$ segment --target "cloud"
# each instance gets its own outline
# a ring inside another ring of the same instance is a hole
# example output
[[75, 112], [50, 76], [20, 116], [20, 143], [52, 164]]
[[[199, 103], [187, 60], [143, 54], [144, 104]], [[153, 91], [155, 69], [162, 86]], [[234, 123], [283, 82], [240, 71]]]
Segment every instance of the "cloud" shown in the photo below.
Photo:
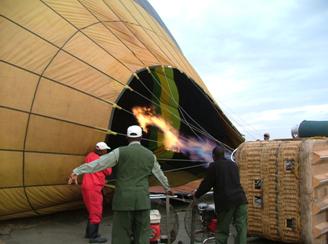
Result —
[[308, 121], [309, 120], [313, 120], [326, 118], [328, 114], [328, 104], [319, 104], [315, 105], [311, 105], [294, 107], [268, 110], [264, 110], [260, 112], [254, 113], [248, 113], [247, 117], [250, 123], [255, 122], [260, 122], [271, 121], [273, 122], [284, 119], [286, 116], [297, 117], [306, 117]]
[[328, 2], [324, 0], [313, 1], [301, 0], [277, 0], [273, 1], [253, 0], [212, 0], [198, 1], [150, 0], [176, 39], [185, 55], [202, 78], [220, 107], [247, 138], [252, 134], [252, 138], [262, 136], [263, 130], [273, 131], [273, 136], [282, 137], [290, 136], [289, 127], [304, 120], [323, 120], [328, 118], [327, 110], [328, 44]]
[[239, 130], [246, 134], [246, 138], [253, 140], [262, 138], [263, 133], [267, 131], [270, 132], [273, 139], [278, 138], [282, 138], [291, 137], [290, 132], [293, 127], [300, 124], [304, 120], [316, 120], [314, 121], [326, 120], [328, 116], [328, 104], [315, 104], [317, 105], [299, 106], [286, 108], [267, 110], [256, 112], [244, 113], [239, 115], [247, 122], [241, 123], [243, 124], [237, 123], [236, 125]]

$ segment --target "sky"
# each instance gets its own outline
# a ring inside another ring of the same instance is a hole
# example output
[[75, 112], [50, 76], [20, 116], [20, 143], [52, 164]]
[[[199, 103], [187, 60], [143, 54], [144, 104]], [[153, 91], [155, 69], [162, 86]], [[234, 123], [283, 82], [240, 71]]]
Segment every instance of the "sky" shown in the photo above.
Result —
[[262, 139], [264, 132], [269, 132], [272, 139], [291, 138], [291, 128], [299, 124], [304, 120], [328, 120], [328, 0], [204, 0], [200, 1], [182, 0], [149, 0], [176, 40], [185, 56], [201, 77], [219, 106], [239, 131], [245, 136], [246, 140]]

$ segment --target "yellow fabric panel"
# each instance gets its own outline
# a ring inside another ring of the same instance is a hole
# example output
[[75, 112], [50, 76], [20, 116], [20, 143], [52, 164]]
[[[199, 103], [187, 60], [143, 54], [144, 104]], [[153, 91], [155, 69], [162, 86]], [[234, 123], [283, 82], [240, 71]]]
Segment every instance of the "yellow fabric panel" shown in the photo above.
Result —
[[31, 210], [31, 208], [28, 203], [23, 188], [9, 188], [7, 189], [0, 189], [0, 218], [6, 215], [12, 215], [10, 214], [20, 213]]
[[81, 200], [79, 201], [71, 202], [63, 204], [53, 206], [45, 208], [40, 209], [36, 210], [41, 214], [46, 214], [55, 213], [57, 212], [70, 210], [79, 209], [85, 206]]
[[0, 188], [21, 186], [23, 183], [23, 152], [9, 151], [0, 151]]
[[135, 71], [143, 67], [142, 63], [138, 60], [130, 50], [105, 26], [101, 24], [94, 25], [82, 31], [98, 44], [102, 47], [114, 57], [116, 58], [126, 65], [130, 70]]
[[148, 47], [147, 49], [155, 56], [157, 60], [157, 64], [160, 65], [172, 65], [172, 60], [171, 62], [167, 55], [163, 55], [165, 54], [160, 50], [157, 48]]
[[67, 39], [77, 30], [73, 27], [62, 18], [51, 10], [44, 4], [38, 0], [30, 0], [26, 1], [16, 0], [1, 0], [0, 13], [16, 22], [33, 32], [39, 35], [53, 43], [58, 46], [62, 46]]
[[1, 83], [0, 96], [0, 105], [14, 108], [22, 110], [29, 111], [32, 103], [32, 101], [39, 76], [37, 76], [29, 72], [19, 69], [15, 67], [2, 62], [0, 62], [0, 79]]
[[130, 71], [114, 58], [113, 58], [111, 54], [105, 51], [100, 47], [98, 46], [84, 35], [82, 33], [78, 33], [65, 45], [64, 49], [75, 56], [87, 63], [92, 65], [95, 68], [116, 79], [122, 83], [126, 83], [131, 75], [131, 71]]
[[108, 28], [124, 43], [129, 43], [128, 47], [129, 46], [132, 45], [141, 48], [145, 48], [145, 47], [135, 36], [128, 28], [127, 24], [126, 23], [118, 22], [104, 22], [103, 24]]
[[37, 214], [32, 210], [28, 211], [14, 213], [7, 215], [8, 214], [1, 216], [0, 214], [0, 220], [4, 220], [20, 218], [24, 218], [28, 217], [37, 216]]
[[158, 43], [157, 43], [153, 40], [151, 38], [144, 30], [142, 27], [135, 25], [127, 24], [127, 25], [131, 31], [140, 42], [155, 56], [159, 63], [159, 64], [168, 65], [172, 64], [172, 63], [167, 56], [160, 48]]
[[127, 0], [125, 1], [121, 1], [121, 2], [129, 11], [125, 14], [132, 15], [133, 18], [136, 24], [143, 26], [144, 28], [151, 29], [151, 27], [147, 22], [136, 6], [136, 5], [140, 5], [134, 2], [136, 1], [132, 0]]
[[181, 62], [179, 62], [181, 66], [180, 69], [182, 71], [186, 73], [191, 77], [193, 77], [194, 80], [194, 74], [195, 72], [190, 64], [186, 58], [181, 51], [177, 48], [169, 44], [169, 42], [165, 42], [165, 44], [169, 50], [173, 50], [170, 52], [174, 53], [174, 56]]
[[153, 39], [155, 43], [159, 44], [159, 45], [161, 49], [166, 55], [170, 59], [171, 65], [190, 74], [192, 73], [189, 62], [188, 62], [177, 47], [172, 47], [165, 37], [163, 38], [156, 33], [153, 33], [155, 32], [149, 30], [145, 30], [150, 37], [151, 35], [151, 39]]
[[[202, 80], [196, 71], [193, 67], [193, 65], [192, 67], [186, 59], [186, 67], [181, 71], [187, 74], [187, 76], [188, 76], [195, 81], [196, 81], [197, 84], [200, 84], [201, 88], [202, 86], [206, 87], [205, 86]], [[185, 59], [184, 55], [181, 53], [179, 53], [179, 57], [180, 56]]]
[[24, 146], [24, 142], [26, 127], [27, 126], [28, 114], [21, 112], [8, 109], [4, 108], [0, 108], [0, 149], [7, 149], [22, 150]]
[[81, 4], [85, 6], [92, 14], [94, 14], [97, 19], [101, 21], [119, 21], [118, 17], [114, 14], [111, 10], [103, 1], [85, 0], [80, 0]]
[[148, 25], [150, 30], [151, 30], [163, 39], [164, 39], [170, 43], [171, 47], [176, 48], [177, 48], [176, 45], [169, 35], [167, 33], [160, 25], [152, 16], [148, 14], [148, 12], [144, 10], [141, 6], [133, 1], [136, 8], [138, 9], [142, 16], [144, 18]]
[[91, 24], [98, 22], [98, 20], [83, 6], [77, 1], [79, 0], [67, 0], [63, 1], [53, 0], [44, 0], [45, 3], [50, 6], [53, 10], [50, 11], [54, 11], [60, 15], [70, 23], [74, 25], [76, 28], [80, 29], [85, 27]]
[[89, 148], [90, 142], [96, 142], [105, 140], [105, 135], [103, 132], [90, 128], [56, 120], [33, 115], [32, 115], [30, 120], [27, 137], [26, 148], [27, 152], [28, 151], [53, 152], [57, 153], [76, 154], [85, 154], [85, 148]]
[[63, 184], [63, 185], [67, 184], [67, 178], [70, 174], [74, 168], [78, 166], [84, 162], [84, 156], [67, 155], [57, 154], [35, 153], [31, 153], [27, 152], [25, 155], [25, 186], [34, 185], [38, 185]]
[[36, 209], [50, 207], [61, 204], [74, 201], [81, 199], [81, 191], [79, 186], [73, 185], [69, 185], [65, 185], [55, 186], [47, 186], [27, 187], [26, 189], [27, 195], [32, 205]]
[[54, 213], [62, 211], [74, 210], [79, 209], [84, 207], [82, 200], [78, 200], [80, 201], [76, 201], [62, 204], [44, 208], [40, 209], [36, 209], [37, 213], [36, 212], [32, 210], [28, 211], [14, 213], [6, 215], [0, 216], [0, 221], [3, 220], [13, 219], [18, 218], [23, 218], [35, 216], [39, 216], [40, 213], [41, 215]]
[[[177, 67], [188, 74], [188, 76], [189, 76], [201, 83], [201, 87], [205, 89], [208, 92], [207, 88], [204, 85], [196, 71], [195, 71], [179, 49], [175, 44], [169, 35], [163, 29], [154, 18], [150, 15], [141, 7], [138, 4], [134, 3], [135, 7], [139, 9], [139, 14], [140, 12], [142, 16], [150, 27], [150, 30], [146, 30], [154, 39], [154, 35], [158, 36], [156, 37], [160, 39], [161, 39], [161, 49], [166, 50], [165, 52], [166, 54], [171, 56], [171, 58], [173, 54], [178, 63], [174, 63], [170, 64], [174, 67]], [[179, 62], [180, 66], [178, 64]]]
[[159, 38], [154, 32], [149, 30], [145, 30], [145, 32], [153, 42], [157, 44], [158, 49], [160, 49], [161, 53], [163, 53], [166, 55], [164, 56], [170, 63], [170, 64], [180, 68], [181, 67], [183, 66], [181, 60], [176, 54], [176, 50], [169, 49], [169, 47], [164, 44], [166, 44], [164, 40]]
[[40, 74], [46, 66], [57, 51], [58, 49], [35, 35], [22, 28], [18, 26], [6, 19], [0, 16], [0, 59], [4, 60], [8, 62]]
[[105, 25], [113, 31], [118, 38], [134, 52], [139, 59], [143, 62], [144, 66], [150, 66], [155, 64], [159, 64], [159, 63], [154, 55], [149, 52], [146, 48], [136, 37], [123, 23], [119, 22], [106, 22]]
[[[97, 127], [107, 129], [112, 110], [112, 105], [117, 99], [133, 72], [146, 66], [159, 65], [171, 65], [179, 68], [195, 81], [209, 94], [207, 89], [197, 73], [185, 58], [166, 31], [138, 4], [132, 0], [61, 0], [2, 0], [0, 7], [0, 34], [0, 79], [2, 83], [0, 90], [0, 165], [0, 219], [29, 216], [35, 215], [26, 198], [22, 184], [29, 185], [26, 190], [33, 207], [41, 214], [45, 214], [81, 206], [80, 186], [66, 186], [67, 177], [73, 168], [82, 162], [85, 154], [93, 149], [96, 142], [105, 140], [106, 136], [104, 132], [88, 127]], [[29, 114], [13, 110], [30, 111], [34, 94], [36, 95], [29, 124], [28, 119]], [[40, 73], [44, 75], [35, 94]], [[19, 152], [9, 150], [25, 150]], [[57, 49], [63, 46], [63, 51]], [[24, 142], [27, 133], [25, 149]]]
[[[131, 16], [135, 21], [140, 31], [134, 32], [138, 35], [144, 36], [144, 38], [140, 38], [140, 36], [138, 37], [141, 42], [146, 43], [148, 43], [144, 45], [150, 48], [152, 44], [150, 44], [147, 40], [148, 38], [150, 42], [154, 44], [153, 49], [157, 50], [156, 54], [157, 53], [161, 56], [160, 60], [164, 60], [163, 62], [165, 63], [169, 61], [171, 65], [174, 65], [174, 61], [179, 62], [179, 60], [172, 56], [172, 55], [163, 45], [163, 43], [157, 35], [157, 33], [154, 33], [151, 29], [151, 27], [147, 22], [143, 16], [136, 7], [134, 3], [132, 1], [128, 0], [121, 3], [125, 5], [125, 7], [129, 10], [126, 15], [131, 15]], [[134, 25], [129, 25], [130, 29]]]
[[169, 49], [164, 40], [151, 30], [145, 30], [149, 39], [151, 39], [156, 45], [162, 54], [166, 54], [164, 56], [166, 60], [170, 63], [170, 65], [177, 67], [181, 67], [181, 61], [177, 56], [175, 53], [176, 53], [176, 50]]
[[[189, 62], [187, 61], [179, 49], [180, 48], [177, 48], [175, 44], [169, 35], [163, 29], [153, 17], [151, 16], [141, 7], [138, 4], [134, 3], [135, 7], [138, 9], [138, 13], [140, 13], [147, 24], [148, 24], [149, 30], [145, 29], [146, 32], [154, 39], [156, 43], [160, 45], [165, 54], [170, 57], [171, 62], [170, 66], [171, 64], [173, 67], [177, 67], [185, 71], [190, 74], [192, 74], [192, 73]], [[172, 62], [172, 60], [177, 62]], [[140, 20], [138, 17], [138, 21]]]
[[[134, 19], [137, 26], [129, 24], [129, 26], [128, 27], [133, 29], [138, 27], [137, 31], [132, 30], [140, 41], [145, 44], [145, 46], [149, 47], [158, 51], [155, 53], [157, 53], [166, 60], [171, 62], [171, 65], [173, 65], [174, 57], [173, 59], [172, 54], [167, 51], [165, 47], [162, 46], [162, 42], [157, 36], [158, 34], [153, 33], [151, 27], [135, 6], [136, 4], [135, 4], [130, 1], [124, 1], [124, 4], [130, 11], [127, 13]], [[133, 11], [133, 15], [131, 15], [131, 10], [136, 10], [134, 11]]]
[[56, 57], [46, 71], [44, 75], [61, 83], [65, 84], [92, 95], [113, 103], [115, 102], [118, 95], [123, 90], [123, 85], [111, 79], [107, 76], [96, 70], [90, 66], [63, 52], [60, 52]]
[[99, 128], [106, 128], [112, 111], [112, 105], [80, 92], [46, 79], [42, 79], [38, 88], [33, 108], [33, 112], [39, 114], [70, 121]]
[[167, 54], [174, 55], [174, 59], [178, 61], [178, 63], [174, 63], [170, 64], [174, 67], [177, 67], [188, 74], [188, 76], [192, 77], [198, 81], [200, 81], [202, 85], [201, 86], [209, 94], [208, 90], [207, 89], [204, 85], [196, 71], [194, 70], [183, 54], [168, 34], [163, 29], [153, 17], [147, 13], [144, 9], [137, 4], [135, 2], [135, 5], [140, 11], [142, 15], [145, 19], [146, 21], [151, 27], [152, 32], [150, 31], [146, 31], [149, 33], [153, 36], [155, 35], [162, 40], [161, 45], [162, 49], [167, 50]]
[[125, 22], [137, 24], [133, 17], [130, 15], [128, 11], [122, 3], [122, 2], [129, 1], [131, 0], [126, 0], [121, 2], [121, 0], [104, 0], [105, 3], [114, 13], [122, 22]]
[[145, 11], [143, 7], [142, 7], [134, 1], [133, 2], [135, 7], [141, 15], [147, 24], [149, 30], [151, 30], [163, 39], [170, 43], [171, 47], [176, 48], [177, 48], [174, 41], [172, 39], [157, 21], [146, 11]]

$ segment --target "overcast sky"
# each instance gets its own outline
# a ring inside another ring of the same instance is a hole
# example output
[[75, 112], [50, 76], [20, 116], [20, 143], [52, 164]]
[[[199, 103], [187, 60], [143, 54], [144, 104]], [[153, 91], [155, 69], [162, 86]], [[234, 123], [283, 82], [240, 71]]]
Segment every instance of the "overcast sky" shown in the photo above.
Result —
[[290, 129], [304, 120], [328, 120], [328, 0], [205, 0], [201, 1], [181, 0], [149, 0], [176, 40], [186, 57], [199, 74], [211, 92], [217, 103], [232, 122], [248, 140], [263, 139], [263, 132], [269, 132], [272, 138], [291, 138]]

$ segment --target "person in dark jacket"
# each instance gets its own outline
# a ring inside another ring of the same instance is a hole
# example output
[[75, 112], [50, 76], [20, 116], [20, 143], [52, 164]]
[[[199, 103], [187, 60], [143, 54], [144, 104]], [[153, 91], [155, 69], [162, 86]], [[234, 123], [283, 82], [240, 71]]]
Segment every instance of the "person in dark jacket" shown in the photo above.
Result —
[[224, 157], [224, 147], [218, 146], [213, 149], [212, 155], [214, 162], [211, 163], [204, 178], [193, 196], [197, 199], [213, 188], [215, 208], [217, 217], [217, 228], [216, 239], [217, 243], [226, 243], [229, 236], [229, 228], [231, 223], [234, 224], [237, 231], [237, 235], [235, 239], [235, 243], [242, 244], [247, 243], [247, 201], [245, 193], [240, 183], [239, 169], [236, 163]]

